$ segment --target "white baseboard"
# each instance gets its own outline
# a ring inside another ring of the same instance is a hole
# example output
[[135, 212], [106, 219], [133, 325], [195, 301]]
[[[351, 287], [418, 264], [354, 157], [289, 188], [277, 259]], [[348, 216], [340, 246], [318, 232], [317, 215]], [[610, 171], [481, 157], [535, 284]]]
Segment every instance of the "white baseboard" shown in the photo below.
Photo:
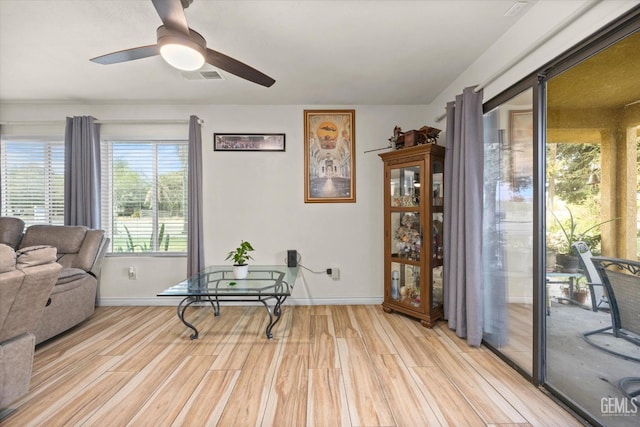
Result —
[[[301, 305], [305, 306], [312, 305], [377, 305], [382, 303], [383, 297], [362, 297], [332, 298], [316, 298], [312, 299], [306, 298], [289, 298], [285, 301], [285, 305]], [[108, 297], [102, 298], [98, 302], [98, 306], [177, 306], [182, 299], [179, 297], [147, 297], [131, 298]], [[508, 297], [508, 303], [529, 304], [533, 303], [532, 297], [522, 297]], [[262, 304], [258, 302], [222, 302], [226, 305], [247, 305]]]
[[[150, 297], [130, 298], [106, 297], [99, 299], [98, 306], [177, 306], [183, 298], [177, 297]], [[383, 297], [363, 297], [333, 298], [316, 298], [312, 299], [304, 298], [289, 298], [285, 301], [285, 305], [375, 305], [383, 303]], [[262, 304], [258, 302], [221, 302], [226, 305], [247, 305]]]

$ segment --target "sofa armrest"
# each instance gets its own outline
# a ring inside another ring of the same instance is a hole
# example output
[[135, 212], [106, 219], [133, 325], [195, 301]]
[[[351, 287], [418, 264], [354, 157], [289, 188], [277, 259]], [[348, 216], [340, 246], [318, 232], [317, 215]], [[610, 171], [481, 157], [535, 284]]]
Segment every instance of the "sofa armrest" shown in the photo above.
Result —
[[106, 238], [103, 230], [87, 230], [85, 237], [72, 266], [73, 267], [82, 269], [95, 275], [99, 272], [105, 250], [106, 250], [105, 243]]
[[103, 236], [100, 247], [98, 251], [95, 259], [92, 266], [88, 272], [98, 279], [100, 273], [110, 240], [109, 238]]
[[0, 217], [0, 243], [6, 244], [14, 249], [16, 249], [18, 246], [22, 237], [24, 229], [24, 221], [18, 218], [10, 217]]
[[14, 269], [14, 270], [5, 272], [0, 275], [0, 336], [4, 328], [4, 325], [7, 318], [12, 309], [13, 304], [17, 296], [24, 279], [25, 273], [21, 270]]
[[52, 263], [25, 268], [19, 271], [23, 273], [23, 278], [11, 301], [11, 306], [7, 314], [0, 331], [0, 341], [27, 332], [34, 332], [38, 325], [48, 298], [55, 284], [62, 266], [57, 263], [53, 262]]

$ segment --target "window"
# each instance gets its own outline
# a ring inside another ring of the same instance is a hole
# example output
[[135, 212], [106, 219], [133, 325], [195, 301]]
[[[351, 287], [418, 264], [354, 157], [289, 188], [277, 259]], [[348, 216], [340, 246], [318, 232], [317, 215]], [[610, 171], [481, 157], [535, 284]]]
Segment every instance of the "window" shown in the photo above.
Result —
[[163, 252], [187, 252], [187, 171], [188, 149], [187, 141], [103, 141], [102, 146], [102, 225], [111, 239], [111, 253]]
[[186, 252], [187, 246], [187, 208], [188, 186], [187, 177], [188, 141], [103, 141], [101, 150], [102, 162], [102, 225], [111, 239], [111, 253]]
[[0, 193], [1, 197], [0, 212], [1, 216], [14, 216], [23, 219], [27, 225], [42, 223], [57, 225], [63, 225], [64, 219], [64, 140], [42, 140], [8, 139], [0, 142]]
[[[103, 141], [101, 150], [102, 166], [102, 226], [111, 240], [111, 251], [116, 253], [187, 252], [187, 173], [188, 141]], [[28, 139], [20, 137], [3, 139], [0, 143], [0, 215], [20, 217], [27, 225], [40, 224], [64, 225], [64, 207], [65, 145], [63, 139], [41, 138]]]

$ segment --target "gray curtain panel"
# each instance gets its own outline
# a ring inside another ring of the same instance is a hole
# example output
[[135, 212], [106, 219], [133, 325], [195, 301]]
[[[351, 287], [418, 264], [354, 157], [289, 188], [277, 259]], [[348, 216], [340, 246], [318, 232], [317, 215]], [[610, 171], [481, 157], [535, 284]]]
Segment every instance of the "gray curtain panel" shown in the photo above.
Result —
[[64, 198], [64, 225], [81, 225], [96, 229], [100, 229], [100, 188], [101, 172], [99, 124], [95, 123], [95, 118], [87, 116], [66, 117], [65, 142], [65, 175]]
[[476, 346], [481, 345], [483, 329], [482, 260], [481, 256], [482, 238], [483, 142], [482, 91], [475, 93], [472, 86], [464, 89], [463, 94], [456, 96], [456, 100], [447, 104], [446, 148], [445, 167], [444, 230], [444, 308], [449, 327], [460, 337], [466, 338], [469, 345]]
[[204, 260], [202, 207], [203, 200], [202, 181], [202, 141], [200, 120], [197, 116], [191, 115], [189, 123], [188, 175], [188, 242], [187, 265], [187, 278], [204, 269], [205, 265]]

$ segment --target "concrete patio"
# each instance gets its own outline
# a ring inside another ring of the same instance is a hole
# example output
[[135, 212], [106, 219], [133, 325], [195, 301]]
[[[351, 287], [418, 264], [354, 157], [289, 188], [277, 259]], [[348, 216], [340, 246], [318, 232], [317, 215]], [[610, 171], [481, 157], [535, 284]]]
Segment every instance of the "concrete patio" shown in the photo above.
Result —
[[[589, 344], [583, 338], [582, 333], [611, 325], [610, 313], [602, 311], [594, 312], [588, 307], [558, 302], [555, 298], [551, 298], [550, 314], [546, 316], [547, 346], [547, 382], [562, 392], [573, 396], [576, 404], [595, 416], [604, 424], [610, 426], [640, 426], [640, 400], [636, 407], [629, 401], [622, 403], [624, 397], [616, 385], [622, 377], [640, 376], [640, 362], [624, 359], [608, 353]], [[625, 340], [611, 335], [598, 334], [591, 336], [592, 341], [611, 350], [640, 359], [640, 347]], [[612, 411], [609, 403], [626, 404], [626, 411]]]

